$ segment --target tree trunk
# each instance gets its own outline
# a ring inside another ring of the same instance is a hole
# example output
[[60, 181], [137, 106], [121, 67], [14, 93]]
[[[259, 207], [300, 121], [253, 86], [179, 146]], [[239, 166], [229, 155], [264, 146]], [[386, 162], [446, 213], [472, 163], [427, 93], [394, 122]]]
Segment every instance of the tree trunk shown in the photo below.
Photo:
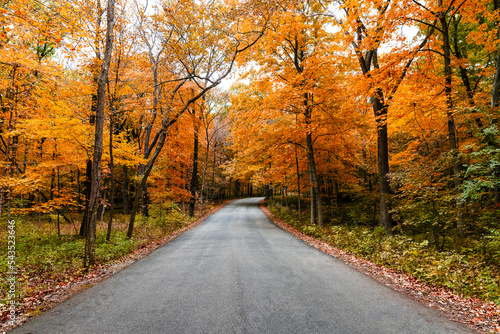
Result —
[[[139, 208], [140, 201], [142, 194], [143, 187], [141, 185], [142, 181], [137, 181], [136, 186], [136, 192], [131, 212], [130, 213], [130, 217], [129, 224], [127, 232], [127, 239], [129, 239], [132, 237], [134, 226], [135, 221], [135, 217]], [[144, 175], [143, 178], [144, 180]]]
[[146, 182], [143, 186], [142, 193], [142, 200], [141, 213], [143, 217], [149, 217], [149, 204], [150, 198], [148, 190], [148, 186]]
[[115, 200], [115, 192], [114, 171], [113, 148], [113, 128], [114, 124], [113, 113], [113, 108], [111, 108], [110, 114], [109, 137], [109, 143], [110, 165], [109, 164], [110, 171], [110, 208], [109, 219], [107, 228], [106, 241], [109, 242], [112, 228], [113, 216], [114, 212]]
[[497, 50], [496, 64], [496, 68], [492, 89], [491, 104], [491, 108], [497, 108], [499, 104], [500, 96], [500, 49], [498, 52]]
[[377, 92], [378, 96], [372, 97], [372, 104], [377, 126], [377, 156], [379, 180], [379, 204], [380, 222], [385, 228], [387, 232], [391, 233], [394, 226], [394, 222], [390, 213], [390, 195], [391, 191], [388, 177], [389, 171], [388, 133], [387, 122], [387, 106], [382, 101], [380, 97], [383, 92]]
[[[142, 200], [141, 213], [143, 217], [148, 217], [149, 215], [148, 204], [149, 200], [149, 196], [147, 187], [147, 183], [145, 183], [142, 187], [141, 191], [142, 195]], [[149, 141], [152, 130], [152, 125], [150, 124], [146, 129], [146, 133], [145, 133], [143, 158], [146, 159], [148, 158]], [[138, 175], [140, 179], [144, 174], [145, 172], [145, 166], [141, 164], [139, 167]]]
[[311, 133], [306, 136], [307, 151], [308, 163], [310, 180], [311, 202], [311, 224], [315, 224], [317, 219], [318, 226], [323, 227], [323, 221], [322, 206], [319, 189], [318, 179], [317, 177], [316, 166], [314, 158], [314, 154]]
[[[439, 17], [443, 39], [443, 51], [445, 80], [445, 94], [447, 107], [448, 131], [450, 148], [453, 158], [453, 171], [455, 191], [458, 193], [461, 182], [460, 181], [460, 173], [461, 171], [458, 154], [458, 145], [456, 135], [456, 129], [453, 112], [452, 89], [452, 79], [451, 56], [451, 52], [449, 36], [449, 25], [445, 12], [440, 12]], [[456, 202], [457, 214], [457, 229], [460, 237], [464, 237], [465, 233], [464, 230], [465, 224], [463, 204], [457, 199]], [[442, 5], [442, 0], [438, 0], [439, 5]]]
[[235, 197], [238, 198], [241, 196], [241, 185], [239, 180], [236, 180], [235, 183]]
[[[212, 194], [212, 198], [216, 198], [215, 191], [215, 180], [216, 162], [216, 154], [218, 143], [219, 142], [215, 141], [213, 151], [213, 167], [212, 174], [211, 187], [210, 187]], [[217, 198], [218, 200], [218, 195], [219, 191], [217, 191]]]
[[[92, 173], [92, 160], [87, 158], [86, 167], [86, 178], [84, 182], [85, 205], [85, 209], [79, 233], [80, 237], [86, 237], [88, 228], [88, 219], [87, 215], [89, 211], [89, 204], [91, 187]], [[94, 92], [91, 97], [91, 113], [89, 119], [89, 124], [94, 126], [96, 122], [97, 106], [97, 92]], [[99, 77], [94, 70], [93, 82], [97, 88]], [[98, 19], [98, 23], [101, 21]]]
[[[493, 117], [491, 122], [493, 126], [497, 124], [497, 119], [496, 114], [497, 112], [496, 108], [498, 108], [500, 96], [500, 49], [497, 49], [496, 64], [495, 62], [496, 68], [493, 84], [492, 90], [491, 103], [491, 107], [495, 116]], [[498, 183], [494, 183], [495, 202], [498, 206], [500, 203], [500, 192]], [[497, 12], [500, 8], [500, 0], [494, 0], [494, 8]], [[500, 40], [500, 25], [497, 21], [497, 40]], [[494, 176], [499, 177], [499, 174]]]
[[200, 206], [199, 210], [200, 216], [201, 217], [203, 213], [204, 197], [205, 186], [207, 169], [209, 157], [210, 143], [208, 136], [207, 137], [207, 146], [205, 159], [205, 163], [202, 174], [202, 183], [200, 191]]
[[[491, 101], [491, 108], [497, 108], [499, 104], [500, 96], [500, 49], [498, 49], [497, 52], [496, 61], [495, 66], [496, 64], [496, 69], [493, 83]], [[495, 11], [498, 11], [500, 8], [500, 0], [493, 0], [494, 8]], [[497, 21], [497, 40], [500, 40], [500, 26]]]
[[165, 142], [166, 136], [166, 130], [162, 129], [158, 141], [158, 142], [152, 155], [148, 161], [145, 168], [145, 172], [140, 181], [137, 182], [136, 188], [136, 192], [134, 202], [130, 216], [129, 224], [127, 232], [127, 237], [129, 240], [132, 236], [134, 227], [135, 217], [138, 211], [140, 199], [142, 195], [142, 190], [147, 182], [147, 180], [151, 172], [155, 162], [160, 153], [163, 146]]
[[[469, 79], [469, 75], [466, 68], [463, 64], [459, 64], [459, 70], [463, 85], [465, 87], [468, 100], [469, 108], [475, 109], [474, 93]], [[459, 25], [459, 20], [455, 20], [454, 29], [454, 43], [455, 55], [459, 61], [463, 59], [462, 53], [460, 49], [459, 42], [459, 38], [458, 34], [459, 30], [458, 23]], [[481, 131], [484, 127], [481, 118], [478, 116], [476, 116], [475, 119], [477, 125]]]
[[125, 214], [129, 214], [129, 188], [128, 169], [127, 165], [123, 165], [123, 181], [122, 186], [123, 206], [123, 213]]
[[299, 161], [298, 156], [297, 147], [295, 147], [295, 154], [296, 166], [297, 182], [298, 202], [298, 207], [299, 221], [303, 220], [302, 219], [301, 204], [301, 199], [300, 180], [300, 176]]
[[189, 216], [193, 217], [195, 213], [195, 209], [196, 199], [198, 184], [198, 165], [199, 143], [199, 127], [196, 119], [195, 118], [195, 111], [193, 108], [192, 114], [193, 112], [194, 132], [194, 138], [193, 157], [192, 174], [190, 186], [190, 190], [191, 196], [189, 204]]
[[88, 205], [90, 197], [91, 182], [92, 176], [91, 177], [92, 171], [92, 162], [91, 160], [87, 160], [86, 165], [86, 177], [84, 183], [85, 207], [84, 215], [82, 221], [80, 229], [79, 234], [81, 237], [85, 237], [87, 235], [88, 225], [88, 221], [87, 217], [88, 211]]
[[106, 205], [106, 198], [107, 192], [106, 190], [109, 180], [108, 178], [105, 178], [103, 182], [103, 186], [104, 190], [102, 193], [102, 196], [100, 196], [100, 200], [99, 200], [97, 212], [98, 222], [101, 223], [103, 222]]
[[308, 162], [308, 166], [310, 183], [311, 203], [311, 224], [315, 224], [317, 219], [318, 226], [323, 227], [323, 216], [322, 203], [320, 194], [319, 185], [315, 162], [314, 157], [314, 153], [312, 135], [310, 127], [311, 123], [312, 113], [312, 96], [308, 93], [304, 93], [304, 99], [305, 113], [304, 111], [306, 125], [307, 125], [306, 143], [306, 147]]
[[11, 189], [8, 193], [7, 202], [7, 221], [10, 221], [11, 219], [11, 213], [12, 195], [12, 191]]
[[499, 186], [497, 182], [494, 186], [495, 198], [495, 204], [498, 206], [500, 203], [500, 195]]
[[[12, 145], [11, 149], [12, 151], [10, 167], [10, 175], [13, 179], [16, 165], [17, 165], [16, 160], [18, 142], [19, 136], [15, 134], [12, 138]], [[9, 221], [11, 216], [12, 198], [12, 193], [13, 189], [11, 188], [9, 192], [8, 200], [7, 205], [7, 221]]]
[[86, 267], [95, 265], [96, 229], [97, 215], [97, 207], [99, 199], [99, 190], [101, 182], [101, 164], [103, 144], [104, 113], [106, 92], [105, 91], [111, 59], [113, 44], [113, 28], [115, 23], [114, 14], [115, 0], [108, 0], [107, 7], [107, 24], [106, 39], [104, 57], [101, 67], [97, 89], [97, 104], [95, 130], [94, 151], [92, 165], [90, 196], [87, 213], [88, 228], [86, 238], [84, 262], [84, 266]]
[[[60, 174], [59, 167], [57, 167], [57, 186], [58, 196], [60, 196], [61, 187], [60, 180]], [[59, 212], [58, 211], [57, 218], [57, 228], [58, 238], [62, 237], [61, 236], [61, 233]]]
[[[152, 133], [153, 125], [157, 115], [158, 102], [161, 97], [161, 91], [160, 86], [158, 82], [158, 75], [159, 53], [155, 59], [155, 57], [152, 52], [152, 49], [149, 49], [149, 54], [150, 62], [152, 66], [153, 82], [153, 106], [151, 111], [152, 119], [150, 123], [146, 126], [146, 130], [144, 142], [144, 147], [143, 158], [148, 159], [151, 152], [152, 148], [156, 145], [154, 140], [150, 147], [150, 138]], [[149, 195], [147, 182], [143, 184], [142, 193], [142, 211], [141, 209], [142, 216], [147, 217], [149, 216], [149, 203], [150, 197]], [[141, 165], [139, 170], [140, 178], [145, 172], [145, 166]]]
[[[38, 211], [37, 215], [38, 217], [38, 228], [41, 228], [41, 211]], [[38, 203], [41, 203], [41, 191], [42, 190], [38, 189]], [[0, 217], [1, 215], [1, 201], [4, 199], [2, 198], [0, 198]], [[1, 196], [3, 197], [3, 195]]]
[[81, 192], [80, 175], [80, 171], [78, 167], [77, 168], [77, 193], [76, 200], [78, 208], [78, 213], [81, 213], [82, 209], [81, 208], [82, 203], [81, 202]]
[[343, 215], [343, 211], [342, 202], [343, 202], [342, 198], [342, 194], [339, 183], [334, 180], [334, 188], [336, 199], [337, 206], [338, 206], [340, 221], [342, 221]]

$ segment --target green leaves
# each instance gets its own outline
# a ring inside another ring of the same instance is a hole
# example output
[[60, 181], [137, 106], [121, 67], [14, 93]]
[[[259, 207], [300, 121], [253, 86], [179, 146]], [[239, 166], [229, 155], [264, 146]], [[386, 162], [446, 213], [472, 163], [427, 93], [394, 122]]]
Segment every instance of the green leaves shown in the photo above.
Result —
[[500, 185], [500, 149], [499, 136], [500, 132], [497, 125], [491, 125], [483, 130], [478, 136], [480, 141], [474, 145], [469, 145], [465, 147], [471, 153], [462, 153], [462, 158], [469, 162], [464, 175], [464, 183], [462, 188], [462, 192], [459, 199], [464, 203], [469, 202], [491, 201], [492, 188]]

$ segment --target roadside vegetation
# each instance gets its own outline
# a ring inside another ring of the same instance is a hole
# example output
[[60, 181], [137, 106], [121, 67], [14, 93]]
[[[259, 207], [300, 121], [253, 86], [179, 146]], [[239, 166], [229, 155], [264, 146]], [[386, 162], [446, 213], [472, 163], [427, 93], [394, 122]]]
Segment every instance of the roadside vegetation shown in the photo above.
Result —
[[[40, 225], [31, 215], [16, 218], [16, 249], [17, 283], [16, 300], [21, 306], [26, 300], [35, 299], [40, 293], [53, 290], [57, 285], [64, 285], [86, 274], [89, 269], [84, 267], [82, 256], [84, 252], [85, 240], [76, 233], [73, 225], [61, 223], [59, 236], [55, 222], [57, 218], [48, 216]], [[149, 217], [137, 216], [136, 232], [132, 238], [126, 239], [129, 215], [114, 214], [113, 229], [109, 242], [106, 241], [107, 225], [106, 219], [98, 224], [97, 232], [96, 253], [97, 262], [96, 267], [122, 260], [125, 256], [139, 249], [149, 247], [165, 237], [170, 235], [194, 222], [198, 218], [183, 214], [176, 204], [162, 205], [161, 211], [159, 205], [154, 205], [150, 207]], [[0, 271], [2, 278], [0, 284], [0, 314], [6, 311], [8, 285], [7, 277], [8, 267], [8, 258], [3, 255], [0, 259]], [[0, 234], [0, 240], [6, 240], [8, 234], [3, 222]], [[0, 245], [0, 253], [7, 254], [7, 244], [3, 241]], [[215, 207], [211, 205], [206, 207], [207, 213]]]
[[277, 197], [266, 199], [266, 203], [273, 214], [303, 233], [323, 241], [356, 256], [410, 275], [433, 286], [445, 287], [459, 295], [474, 296], [487, 301], [493, 301], [500, 306], [500, 235], [494, 234], [480, 240], [463, 240], [462, 244], [454, 243], [451, 236], [443, 247], [437, 247], [423, 230], [417, 231], [408, 229], [404, 227], [400, 228], [392, 235], [388, 234], [383, 227], [364, 224], [362, 219], [365, 214], [358, 203], [348, 203], [344, 207], [346, 220], [333, 219], [322, 227], [311, 225], [306, 214], [300, 220], [297, 209], [297, 197], [290, 195], [287, 199]]

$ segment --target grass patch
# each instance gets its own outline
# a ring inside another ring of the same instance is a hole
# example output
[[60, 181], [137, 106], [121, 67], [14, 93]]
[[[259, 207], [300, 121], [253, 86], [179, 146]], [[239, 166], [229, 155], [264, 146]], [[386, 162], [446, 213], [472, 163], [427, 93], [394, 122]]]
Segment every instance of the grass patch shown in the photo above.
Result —
[[[16, 218], [16, 247], [17, 289], [16, 302], [21, 302], [24, 298], [35, 295], [43, 290], [50, 289], [61, 283], [70, 281], [84, 272], [83, 259], [85, 240], [75, 235], [74, 227], [68, 224], [61, 224], [61, 236], [57, 236], [57, 230], [55, 223], [45, 221], [39, 226], [36, 217], [25, 216]], [[103, 264], [118, 260], [125, 255], [165, 237], [188, 225], [196, 219], [185, 216], [173, 204], [166, 210], [152, 206], [149, 217], [137, 216], [133, 238], [126, 239], [129, 215], [115, 214], [113, 221], [113, 229], [109, 243], [105, 241], [108, 217], [103, 222], [97, 224], [96, 257], [98, 264]], [[0, 223], [0, 254], [4, 254], [0, 258], [0, 312], [6, 311], [8, 284], [6, 279], [8, 270], [7, 245], [7, 219], [2, 219]], [[206, 206], [207, 211], [214, 208]]]

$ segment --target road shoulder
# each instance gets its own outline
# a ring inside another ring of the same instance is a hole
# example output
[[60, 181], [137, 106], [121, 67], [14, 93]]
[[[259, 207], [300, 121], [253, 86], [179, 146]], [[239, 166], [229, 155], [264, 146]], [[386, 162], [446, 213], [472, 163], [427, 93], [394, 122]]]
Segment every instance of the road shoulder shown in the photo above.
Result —
[[[177, 238], [181, 235], [204, 222], [207, 218], [234, 200], [228, 200], [211, 210], [195, 221], [190, 224], [159, 240], [153, 242], [124, 256], [119, 260], [108, 263], [98, 265], [87, 272], [75, 277], [73, 280], [65, 284], [59, 284], [42, 295], [28, 298], [31, 305], [22, 305], [18, 309], [22, 310], [16, 315], [16, 319], [13, 326], [6, 323], [0, 324], [0, 333], [6, 333], [18, 327], [29, 320], [53, 308], [59, 304], [73, 297], [77, 294], [87, 289], [108, 278], [148, 255]], [[37, 299], [41, 299], [34, 302], [30, 299]]]
[[338, 248], [333, 247], [324, 241], [313, 238], [296, 229], [284, 221], [274, 216], [266, 206], [263, 199], [259, 204], [260, 208], [269, 219], [278, 227], [290, 233], [299, 239], [313, 247], [347, 264], [355, 269], [400, 293], [404, 294], [430, 308], [437, 311], [444, 316], [467, 327], [472, 331], [482, 333], [500, 333], [500, 328], [498, 322], [500, 318], [500, 309], [498, 305], [474, 298], [466, 298], [457, 295], [445, 289], [430, 286], [409, 275], [376, 264], [370, 261], [356, 257]]

